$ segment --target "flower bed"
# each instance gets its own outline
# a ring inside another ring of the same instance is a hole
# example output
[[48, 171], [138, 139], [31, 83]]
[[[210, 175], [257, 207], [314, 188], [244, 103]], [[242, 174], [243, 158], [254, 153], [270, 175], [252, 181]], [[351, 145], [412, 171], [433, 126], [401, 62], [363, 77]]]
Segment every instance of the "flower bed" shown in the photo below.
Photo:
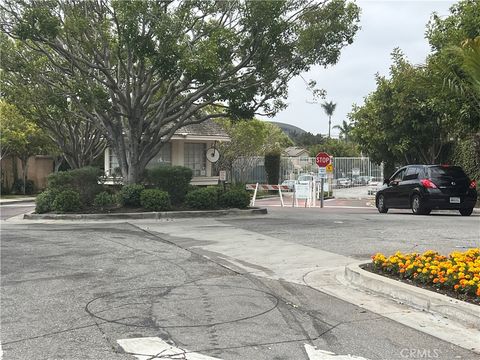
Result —
[[415, 253], [405, 254], [398, 252], [388, 257], [383, 254], [378, 253], [372, 257], [372, 263], [373, 271], [379, 273], [389, 275], [406, 281], [410, 281], [418, 285], [431, 288], [476, 304], [480, 304], [480, 248], [474, 248], [463, 252], [453, 252], [447, 256], [441, 255], [435, 251], [429, 250], [421, 254]]

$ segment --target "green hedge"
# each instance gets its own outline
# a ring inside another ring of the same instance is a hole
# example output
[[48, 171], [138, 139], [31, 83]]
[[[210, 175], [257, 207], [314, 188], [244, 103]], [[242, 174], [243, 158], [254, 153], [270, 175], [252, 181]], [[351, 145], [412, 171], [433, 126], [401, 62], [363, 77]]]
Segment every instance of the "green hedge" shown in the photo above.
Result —
[[140, 198], [141, 206], [147, 210], [154, 211], [165, 211], [170, 209], [171, 207], [169, 194], [164, 191], [156, 189], [146, 189], [141, 192]]
[[219, 202], [221, 207], [230, 208], [236, 208], [243, 209], [247, 208], [250, 204], [250, 194], [246, 190], [240, 189], [232, 189], [220, 195]]
[[35, 211], [40, 214], [49, 212], [53, 210], [53, 204], [55, 199], [58, 194], [59, 193], [53, 190], [46, 190], [38, 195], [36, 198], [36, 207]]
[[105, 191], [103, 191], [96, 195], [93, 203], [95, 207], [102, 208], [108, 207], [114, 205], [116, 202], [116, 196], [109, 193]]
[[56, 196], [52, 206], [54, 210], [61, 213], [77, 211], [80, 210], [81, 206], [80, 196], [79, 192], [72, 190], [64, 190]]
[[201, 188], [190, 192], [186, 195], [185, 199], [185, 203], [189, 208], [202, 210], [215, 209], [219, 208], [218, 197], [219, 189], [215, 187], [208, 187], [206, 188]]
[[475, 142], [475, 134], [460, 141], [454, 146], [452, 163], [456, 165], [461, 166], [469, 177], [469, 178], [474, 179], [478, 182], [480, 181], [480, 161], [479, 157], [480, 149], [480, 144]]
[[193, 175], [192, 170], [188, 168], [180, 166], [158, 166], [160, 167], [151, 168], [146, 170], [146, 176], [145, 176], [147, 184], [153, 186], [158, 189], [168, 192], [170, 196], [172, 203], [179, 204], [183, 202], [188, 191], [190, 182]]
[[141, 201], [140, 197], [142, 192], [145, 188], [144, 185], [138, 184], [130, 184], [132, 185], [127, 185], [123, 186], [120, 192], [120, 196], [121, 202], [124, 206], [134, 207], [138, 207], [141, 206]]
[[86, 206], [92, 205], [96, 195], [101, 192], [103, 188], [101, 184], [99, 184], [99, 179], [103, 173], [101, 169], [93, 167], [85, 167], [83, 168], [58, 172], [49, 175], [47, 179], [47, 189], [59, 192], [66, 190], [73, 190], [79, 192], [82, 204]]

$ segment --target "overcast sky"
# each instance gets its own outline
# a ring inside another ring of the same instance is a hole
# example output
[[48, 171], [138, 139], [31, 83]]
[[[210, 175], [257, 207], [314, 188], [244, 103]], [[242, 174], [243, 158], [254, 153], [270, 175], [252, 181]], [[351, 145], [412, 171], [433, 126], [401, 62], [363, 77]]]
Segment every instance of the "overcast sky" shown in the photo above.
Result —
[[[361, 9], [360, 23], [361, 27], [352, 45], [346, 47], [342, 52], [341, 58], [337, 64], [327, 69], [317, 67], [302, 77], [307, 80], [312, 79], [317, 80], [317, 86], [327, 91], [326, 101], [333, 101], [338, 104], [332, 119], [332, 127], [336, 124], [341, 124], [351, 110], [354, 103], [359, 105], [363, 103], [363, 98], [375, 89], [374, 74], [378, 72], [382, 75], [387, 75], [391, 61], [391, 52], [395, 47], [399, 47], [413, 64], [423, 63], [430, 49], [425, 36], [426, 25], [434, 11], [441, 16], [449, 15], [449, 7], [457, 1], [435, 0], [414, 0], [410, 1], [402, 0], [398, 1], [388, 0], [379, 1], [367, 0], [356, 0]], [[320, 105], [308, 104], [306, 100], [311, 100], [311, 94], [306, 88], [305, 82], [300, 78], [294, 78], [289, 85], [288, 108], [269, 120], [292, 124], [312, 133], [328, 134], [328, 120]], [[339, 132], [332, 130], [332, 136]]]

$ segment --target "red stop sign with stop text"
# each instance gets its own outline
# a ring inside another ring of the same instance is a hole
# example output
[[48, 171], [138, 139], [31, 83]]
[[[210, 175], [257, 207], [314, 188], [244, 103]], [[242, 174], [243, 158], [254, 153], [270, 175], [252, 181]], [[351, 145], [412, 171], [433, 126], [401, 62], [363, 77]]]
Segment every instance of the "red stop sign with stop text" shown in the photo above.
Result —
[[330, 155], [325, 152], [321, 152], [316, 155], [316, 164], [320, 167], [325, 167], [331, 163], [331, 160]]

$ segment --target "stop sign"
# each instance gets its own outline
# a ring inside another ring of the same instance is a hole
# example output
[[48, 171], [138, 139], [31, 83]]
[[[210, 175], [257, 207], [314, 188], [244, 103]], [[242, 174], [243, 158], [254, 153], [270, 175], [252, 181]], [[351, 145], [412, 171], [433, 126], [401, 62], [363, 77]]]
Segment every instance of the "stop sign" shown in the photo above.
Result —
[[316, 164], [320, 167], [326, 167], [331, 162], [330, 155], [324, 152], [321, 152], [316, 155]]

